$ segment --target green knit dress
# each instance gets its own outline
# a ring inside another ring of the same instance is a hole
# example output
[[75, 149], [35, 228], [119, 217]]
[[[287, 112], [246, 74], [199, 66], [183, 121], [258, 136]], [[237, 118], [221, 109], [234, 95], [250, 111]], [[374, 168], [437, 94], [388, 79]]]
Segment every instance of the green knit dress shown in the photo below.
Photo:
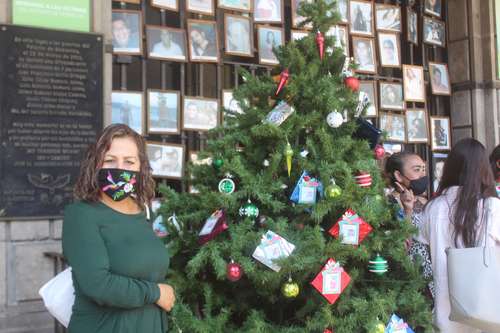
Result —
[[153, 232], [151, 224], [147, 222], [144, 213], [130, 215], [118, 212], [102, 203], [88, 203], [78, 202], [65, 207], [63, 229], [63, 253], [72, 268], [73, 279], [75, 290], [75, 302], [69, 328], [69, 333], [167, 333], [167, 313], [155, 304], [161, 294], [156, 283], [164, 282], [169, 263], [169, 258], [166, 248]]

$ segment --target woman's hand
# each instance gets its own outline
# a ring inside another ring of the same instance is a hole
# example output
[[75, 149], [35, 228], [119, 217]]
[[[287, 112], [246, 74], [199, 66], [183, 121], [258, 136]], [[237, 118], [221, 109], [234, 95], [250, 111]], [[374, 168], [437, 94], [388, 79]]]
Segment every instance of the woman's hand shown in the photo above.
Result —
[[157, 301], [156, 304], [166, 311], [170, 312], [175, 302], [175, 293], [173, 289], [170, 285], [166, 284], [158, 284], [158, 286], [160, 290], [160, 297]]
[[406, 216], [410, 216], [413, 212], [414, 204], [416, 200], [416, 198], [411, 189], [408, 189], [401, 185], [401, 184], [397, 182], [395, 183], [399, 190], [400, 194], [400, 200], [404, 210]]

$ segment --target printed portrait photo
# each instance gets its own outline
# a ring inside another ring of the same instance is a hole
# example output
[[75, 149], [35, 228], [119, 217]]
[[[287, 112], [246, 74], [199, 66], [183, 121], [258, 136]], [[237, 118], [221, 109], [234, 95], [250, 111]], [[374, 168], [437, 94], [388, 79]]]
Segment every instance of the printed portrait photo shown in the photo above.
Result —
[[284, 37], [282, 28], [277, 28], [266, 26], [258, 26], [257, 30], [258, 32], [258, 42], [259, 62], [263, 64], [269, 64], [274, 65], [279, 64], [279, 61], [274, 53], [273, 49], [278, 47], [284, 44]]
[[191, 97], [185, 96], [183, 103], [183, 128], [187, 130], [206, 131], [216, 127], [218, 123], [218, 103], [216, 99], [212, 99], [197, 97]]
[[428, 139], [428, 134], [427, 113], [425, 109], [408, 109], [405, 114], [406, 118], [407, 134], [407, 139], [408, 143], [427, 143], [429, 138]]
[[380, 4], [376, 4], [376, 24], [377, 30], [391, 31], [396, 32], [401, 32], [401, 11], [399, 6], [395, 6]]
[[413, 44], [418, 45], [418, 18], [417, 13], [409, 8], [407, 10], [407, 40]]
[[225, 53], [235, 55], [242, 56], [253, 57], [253, 48], [251, 36], [253, 35], [249, 18], [242, 16], [238, 16], [229, 14], [225, 14]]
[[423, 31], [423, 37], [424, 43], [430, 44], [442, 47], [444, 47], [446, 43], [446, 35], [445, 26], [444, 22], [424, 16]]
[[218, 44], [216, 22], [212, 21], [194, 20], [188, 20], [188, 37], [190, 61], [197, 62], [218, 62]]
[[142, 135], [144, 134], [144, 125], [143, 121], [144, 119], [143, 96], [142, 92], [133, 92], [131, 91], [127, 92], [113, 91], [111, 95], [112, 108], [111, 109], [111, 123], [115, 124], [117, 123], [126, 124], [136, 132]]
[[153, 176], [156, 177], [170, 178], [179, 179], [183, 177], [184, 161], [184, 146], [175, 144], [168, 144], [153, 142], [147, 142], [146, 151], [152, 171]]
[[377, 104], [376, 93], [375, 85], [376, 85], [375, 81], [360, 81], [360, 96], [362, 92], [363, 93], [368, 97], [369, 101], [368, 107], [366, 108], [366, 112], [365, 117], [377, 117]]
[[129, 10], [112, 10], [112, 21], [113, 53], [117, 54], [138, 55], [142, 54], [142, 25], [141, 12]]
[[180, 94], [178, 91], [156, 90], [148, 90], [148, 133], [157, 133], [161, 134], [163, 133], [170, 134], [168, 133], [176, 134], [180, 132]]
[[340, 23], [347, 24], [349, 23], [348, 14], [348, 0], [337, 0], [336, 3], [336, 7], [340, 16]]
[[375, 59], [375, 55], [374, 40], [370, 38], [354, 37], [352, 39], [354, 58], [354, 60], [357, 65], [356, 71], [362, 73], [376, 73], [377, 68]]
[[[343, 53], [346, 57], [349, 57], [349, 50], [348, 35], [347, 26], [337, 25], [331, 27], [329, 27], [331, 28], [327, 31], [326, 36], [333, 37], [335, 38], [335, 47], [340, 48], [342, 49]], [[328, 46], [327, 51], [329, 54], [333, 53], [333, 48], [329, 47]]]
[[423, 71], [423, 67], [419, 66], [407, 65], [403, 65], [403, 73], [404, 93], [404, 97], [405, 101], [422, 102], [426, 102], [425, 93], [425, 88]]
[[178, 0], [151, 0], [151, 6], [163, 9], [165, 9], [173, 11], [178, 11]]
[[448, 117], [444, 117], [430, 116], [431, 126], [431, 150], [450, 150], [451, 148], [450, 120]]
[[292, 18], [292, 26], [296, 28], [305, 29], [312, 29], [312, 24], [308, 23], [302, 26], [301, 24], [306, 20], [306, 18], [298, 14], [298, 9], [300, 8], [301, 4], [305, 2], [310, 3], [313, 1], [311, 0], [291, 0]]
[[186, 0], [186, 7], [187, 11], [202, 14], [213, 16], [215, 13], [214, 4], [214, 0]]
[[184, 62], [187, 61], [186, 36], [186, 33], [184, 29], [168, 28], [157, 26], [147, 26], [146, 29], [148, 49], [149, 51], [149, 58], [156, 59], [161, 59]]
[[254, 11], [254, 21], [261, 23], [281, 23], [283, 20], [282, 15], [283, 11], [282, 6], [283, 3], [282, 0], [255, 0]]
[[438, 95], [451, 95], [451, 88], [449, 74], [447, 64], [443, 63], [439, 63], [429, 62], [429, 70], [431, 85], [431, 89], [433, 94]]
[[350, 0], [350, 30], [351, 34], [355, 34], [367, 36], [373, 36], [373, 9], [371, 1], [358, 1]]
[[394, 83], [380, 82], [380, 109], [400, 110], [404, 110], [405, 106], [403, 98], [403, 90], [402, 85], [398, 83]]
[[380, 130], [387, 132], [387, 141], [406, 142], [405, 119], [403, 115], [386, 113], [381, 111], [379, 119], [380, 121]]
[[433, 153], [432, 156], [432, 166], [433, 170], [432, 175], [433, 176], [432, 183], [432, 190], [433, 192], [437, 192], [442, 176], [444, 168], [444, 165], [448, 156], [448, 154], [444, 153]]
[[252, 9], [252, 1], [250, 0], [218, 0], [218, 7], [226, 9], [244, 12], [250, 12]]
[[380, 62], [381, 66], [386, 67], [401, 67], [399, 44], [399, 35], [394, 33], [384, 33], [380, 32], [378, 35], [379, 50], [380, 58]]
[[[233, 98], [233, 90], [223, 90], [223, 94], [222, 96], [223, 102], [223, 106], [224, 108], [232, 113], [236, 113], [240, 114], [244, 112], [243, 111], [239, 103], [236, 99]], [[228, 115], [230, 114], [225, 114]]]
[[442, 0], [424, 0], [425, 2], [425, 13], [433, 15], [439, 17], [441, 17], [442, 7]]

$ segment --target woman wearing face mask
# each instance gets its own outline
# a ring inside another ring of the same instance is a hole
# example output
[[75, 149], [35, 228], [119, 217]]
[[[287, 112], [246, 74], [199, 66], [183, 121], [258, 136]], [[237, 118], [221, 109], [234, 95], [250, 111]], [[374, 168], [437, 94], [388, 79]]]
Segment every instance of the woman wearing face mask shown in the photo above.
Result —
[[79, 201], [65, 207], [63, 229], [63, 253], [71, 266], [75, 291], [75, 301], [69, 327], [69, 333], [101, 332], [106, 333], [146, 332], [163, 333], [167, 331], [166, 311], [170, 311], [175, 301], [173, 287], [163, 283], [168, 268], [169, 258], [163, 243], [155, 236], [150, 224], [146, 222], [147, 215], [145, 211], [154, 195], [154, 184], [145, 150], [145, 142], [143, 138], [127, 126], [122, 124], [114, 124], [106, 127], [94, 145], [90, 147], [81, 165], [80, 175], [74, 190], [75, 196]]
[[[426, 172], [426, 166], [424, 161], [417, 154], [405, 152], [392, 154], [387, 160], [385, 166], [385, 172], [392, 188], [388, 198], [392, 201], [400, 206], [399, 217], [403, 219], [407, 217], [415, 227], [420, 228], [421, 224], [421, 216], [423, 208], [427, 201], [422, 195], [427, 191], [429, 181]], [[432, 278], [432, 269], [429, 252], [427, 246], [415, 240], [408, 240], [408, 250], [410, 257], [415, 261], [418, 255], [422, 263], [423, 274], [425, 278]], [[430, 294], [434, 297], [434, 286], [432, 281], [428, 286]]]

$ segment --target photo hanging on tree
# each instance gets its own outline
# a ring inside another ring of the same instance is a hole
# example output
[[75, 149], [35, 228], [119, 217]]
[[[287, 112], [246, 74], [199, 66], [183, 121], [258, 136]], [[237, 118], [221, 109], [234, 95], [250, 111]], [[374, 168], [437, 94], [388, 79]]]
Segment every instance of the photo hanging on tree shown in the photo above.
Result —
[[311, 283], [312, 286], [319, 291], [320, 294], [331, 304], [335, 303], [345, 289], [350, 283], [350, 277], [340, 264], [333, 259], [334, 258], [329, 258], [325, 265], [323, 267], [321, 271], [319, 272]]
[[219, 234], [224, 231], [228, 229], [228, 225], [226, 223], [226, 216], [224, 210], [220, 209], [212, 214], [205, 222], [202, 229], [199, 233], [199, 243], [203, 245], [214, 238]]
[[348, 209], [329, 231], [330, 235], [341, 239], [341, 244], [359, 245], [366, 237], [372, 230], [372, 227], [359, 216], [354, 210]]
[[318, 193], [321, 198], [323, 195], [323, 187], [322, 183], [315, 178], [310, 177], [306, 171], [304, 171], [301, 176], [294, 189], [290, 197], [290, 201], [300, 204], [315, 204], [317, 201]]
[[405, 321], [393, 313], [386, 328], [385, 332], [390, 333], [414, 333], [414, 332]]
[[274, 260], [285, 258], [291, 255], [295, 248], [295, 245], [289, 242], [285, 239], [279, 235], [269, 230], [262, 236], [261, 240], [260, 245], [258, 245], [253, 253], [252, 257], [259, 261], [276, 272], [280, 272], [281, 268]]
[[266, 117], [265, 122], [278, 126], [282, 124], [295, 110], [294, 108], [289, 105], [284, 101], [280, 101], [271, 111]]

